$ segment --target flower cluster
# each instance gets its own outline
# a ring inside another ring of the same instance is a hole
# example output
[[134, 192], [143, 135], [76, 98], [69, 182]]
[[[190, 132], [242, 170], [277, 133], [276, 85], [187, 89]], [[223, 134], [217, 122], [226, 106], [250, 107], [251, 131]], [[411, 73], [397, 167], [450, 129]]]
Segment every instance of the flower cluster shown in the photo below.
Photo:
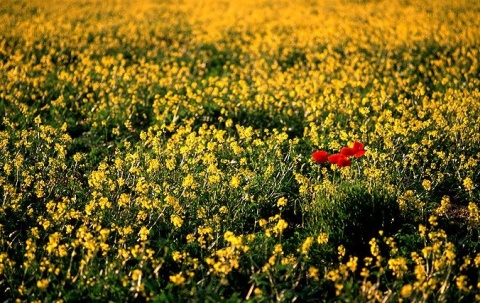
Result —
[[359, 142], [355, 141], [354, 142], [352, 147], [344, 147], [337, 153], [329, 155], [325, 150], [319, 150], [312, 153], [313, 160], [317, 163], [324, 163], [329, 162], [329, 163], [338, 165], [340, 167], [344, 167], [349, 166], [353, 163], [351, 162], [352, 157], [356, 158], [360, 158], [364, 155], [366, 151], [364, 146], [365, 145]]

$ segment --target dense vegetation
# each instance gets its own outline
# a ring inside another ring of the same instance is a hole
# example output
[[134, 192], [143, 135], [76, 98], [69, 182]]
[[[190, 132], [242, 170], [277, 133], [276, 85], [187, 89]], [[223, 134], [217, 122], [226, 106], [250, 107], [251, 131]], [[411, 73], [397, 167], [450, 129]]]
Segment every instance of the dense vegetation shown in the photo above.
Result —
[[[356, 1], [310, 0], [176, 1], [23, 0], [1, 2], [0, 18], [0, 298], [9, 301], [93, 301], [216, 302], [220, 301], [465, 302], [480, 301], [479, 207], [480, 203], [480, 1]], [[325, 157], [354, 146], [340, 166]]]

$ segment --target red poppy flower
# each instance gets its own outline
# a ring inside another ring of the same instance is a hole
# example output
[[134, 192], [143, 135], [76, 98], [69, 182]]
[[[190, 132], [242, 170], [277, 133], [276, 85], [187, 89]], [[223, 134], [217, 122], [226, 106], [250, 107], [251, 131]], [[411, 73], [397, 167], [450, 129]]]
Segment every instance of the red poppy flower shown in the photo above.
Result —
[[340, 154], [344, 155], [346, 157], [354, 156], [357, 151], [353, 148], [347, 147], [343, 147], [340, 152]]
[[316, 163], [323, 163], [327, 162], [328, 158], [328, 154], [327, 152], [322, 150], [319, 150], [314, 152], [313, 151], [312, 156], [313, 158]]
[[337, 164], [340, 168], [341, 167], [351, 166], [352, 162], [346, 157], [342, 155], [338, 158], [337, 163]]
[[328, 162], [330, 162], [332, 164], [337, 164], [338, 161], [340, 157], [345, 157], [341, 154], [333, 154], [328, 157]]
[[366, 151], [363, 144], [359, 142], [355, 141], [353, 145], [353, 150], [356, 152], [352, 155], [357, 158], [362, 157], [365, 153]]

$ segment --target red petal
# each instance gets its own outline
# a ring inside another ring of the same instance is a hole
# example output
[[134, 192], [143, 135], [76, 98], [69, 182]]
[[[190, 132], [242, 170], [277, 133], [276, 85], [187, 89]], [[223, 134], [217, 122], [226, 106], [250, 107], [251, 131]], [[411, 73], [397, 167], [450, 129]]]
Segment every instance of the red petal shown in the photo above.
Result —
[[353, 155], [357, 158], [360, 158], [361, 157], [365, 154], [366, 150], [361, 150], [357, 152]]
[[343, 167], [350, 166], [352, 163], [348, 158], [344, 157], [340, 157], [337, 162], [337, 164], [339, 167]]
[[328, 162], [330, 162], [332, 164], [336, 164], [339, 158], [344, 156], [340, 154], [332, 154], [334, 155], [330, 155], [328, 158]]
[[357, 141], [354, 141], [353, 146], [353, 148], [355, 151], [359, 151], [364, 150], [364, 145], [361, 143]]
[[312, 156], [315, 162], [320, 163], [325, 163], [327, 161], [328, 157], [328, 153], [326, 151], [320, 150], [313, 153], [312, 152]]
[[358, 151], [353, 148], [347, 147], [343, 147], [340, 152], [340, 153], [346, 157], [349, 157], [354, 155], [354, 154]]

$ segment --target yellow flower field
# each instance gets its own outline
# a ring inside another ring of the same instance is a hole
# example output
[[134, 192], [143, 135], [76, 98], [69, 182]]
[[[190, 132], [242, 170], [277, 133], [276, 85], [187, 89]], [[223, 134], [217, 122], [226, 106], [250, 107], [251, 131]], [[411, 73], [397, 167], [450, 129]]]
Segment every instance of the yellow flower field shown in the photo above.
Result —
[[126, 302], [135, 301], [172, 302], [480, 302], [480, 122], [480, 1], [259, 0], [139, 1], [126, 0], [4, 1], [0, 7], [0, 299], [7, 302]]

